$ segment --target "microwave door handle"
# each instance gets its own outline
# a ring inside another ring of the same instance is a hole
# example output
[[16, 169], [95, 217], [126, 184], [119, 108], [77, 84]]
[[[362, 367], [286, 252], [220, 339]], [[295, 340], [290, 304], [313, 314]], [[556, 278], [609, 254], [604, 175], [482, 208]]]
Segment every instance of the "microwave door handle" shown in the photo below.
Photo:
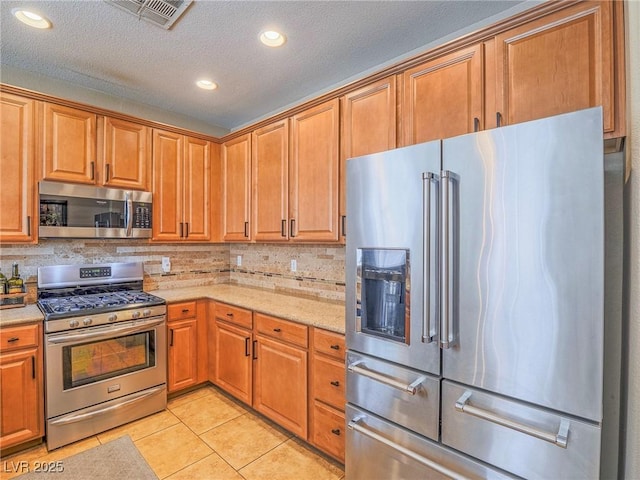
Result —
[[133, 215], [132, 216], [133, 209], [133, 201], [131, 197], [131, 192], [125, 192], [125, 226], [126, 230], [125, 235], [127, 237], [132, 237]]

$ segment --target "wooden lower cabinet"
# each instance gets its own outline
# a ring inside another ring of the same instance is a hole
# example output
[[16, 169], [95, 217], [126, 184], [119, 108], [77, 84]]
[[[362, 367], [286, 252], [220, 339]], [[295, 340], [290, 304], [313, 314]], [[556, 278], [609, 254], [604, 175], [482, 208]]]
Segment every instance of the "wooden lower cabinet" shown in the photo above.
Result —
[[40, 345], [41, 331], [40, 324], [5, 328], [0, 334], [0, 450], [40, 438], [44, 435], [44, 402], [42, 349]]
[[313, 419], [312, 434], [310, 440], [316, 447], [344, 463], [345, 457], [345, 415], [344, 411], [330, 407], [314, 399], [312, 407], [313, 409], [312, 413]]
[[207, 301], [194, 301], [172, 304], [168, 305], [167, 323], [168, 333], [167, 339], [168, 343], [168, 359], [167, 363], [168, 369], [167, 384], [168, 392], [172, 393], [201, 383], [207, 380], [206, 369], [207, 348], [206, 337], [206, 321]]

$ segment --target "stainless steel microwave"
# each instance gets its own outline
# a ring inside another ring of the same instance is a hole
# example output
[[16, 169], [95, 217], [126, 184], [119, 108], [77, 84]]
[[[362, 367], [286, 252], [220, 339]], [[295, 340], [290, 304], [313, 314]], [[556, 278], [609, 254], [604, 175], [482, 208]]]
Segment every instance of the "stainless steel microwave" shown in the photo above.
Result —
[[152, 193], [148, 192], [46, 181], [40, 181], [39, 186], [39, 238], [150, 238], [152, 231]]

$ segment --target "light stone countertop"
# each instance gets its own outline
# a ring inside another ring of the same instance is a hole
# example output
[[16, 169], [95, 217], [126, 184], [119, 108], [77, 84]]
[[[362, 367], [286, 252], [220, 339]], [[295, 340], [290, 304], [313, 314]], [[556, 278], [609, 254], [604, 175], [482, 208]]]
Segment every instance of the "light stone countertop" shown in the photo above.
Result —
[[[345, 312], [343, 304], [300, 297], [277, 293], [271, 291], [226, 284], [216, 284], [207, 286], [154, 290], [148, 292], [165, 299], [169, 303], [207, 298], [262, 313], [325, 329], [339, 333], [345, 333]], [[43, 316], [36, 304], [30, 304], [23, 308], [16, 308], [0, 310], [0, 328], [27, 323], [43, 321]]]

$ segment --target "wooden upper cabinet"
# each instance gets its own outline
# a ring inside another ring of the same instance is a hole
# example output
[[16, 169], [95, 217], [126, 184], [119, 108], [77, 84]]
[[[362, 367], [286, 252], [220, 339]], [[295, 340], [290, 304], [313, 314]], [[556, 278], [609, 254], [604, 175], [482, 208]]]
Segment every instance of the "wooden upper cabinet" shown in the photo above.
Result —
[[37, 238], [38, 213], [35, 207], [37, 193], [35, 155], [36, 146], [35, 129], [35, 117], [36, 101], [2, 92], [0, 96], [0, 242], [35, 242]]
[[101, 178], [98, 183], [108, 186], [127, 189], [150, 190], [150, 185], [152, 154], [151, 145], [152, 133], [150, 128], [136, 123], [107, 117], [98, 117], [99, 147], [101, 158]]
[[402, 105], [404, 146], [465, 134], [482, 128], [483, 91], [482, 86], [483, 69], [482, 44], [477, 44], [437, 58], [403, 72], [403, 96]]
[[96, 114], [73, 108], [48, 103], [44, 103], [43, 120], [44, 147], [43, 164], [43, 178], [53, 180], [87, 184], [95, 184], [97, 180], [96, 149]]
[[208, 241], [211, 237], [211, 219], [210, 215], [211, 191], [211, 173], [210, 142], [190, 137], [185, 137], [185, 149], [183, 171], [184, 186], [183, 191], [183, 213], [182, 217], [184, 224], [183, 239], [194, 241]]
[[253, 239], [257, 241], [286, 241], [289, 237], [288, 207], [289, 129], [289, 120], [285, 119], [271, 125], [258, 129], [252, 133], [252, 220]]
[[250, 240], [251, 177], [251, 134], [246, 134], [223, 144], [222, 151], [222, 171], [223, 183], [222, 208], [223, 224], [223, 241], [237, 241], [246, 242]]
[[[599, 2], [585, 1], [563, 10], [501, 33], [496, 37], [497, 105], [503, 124], [511, 124], [601, 105], [603, 109], [605, 136], [619, 136], [625, 133], [617, 129], [624, 128], [623, 118], [618, 122], [616, 116], [621, 114], [616, 108], [616, 75], [624, 75], [624, 69], [620, 68], [616, 73], [616, 45], [614, 25], [614, 15], [618, 12], [618, 25], [622, 30], [621, 9], [613, 5], [620, 2]], [[618, 96], [624, 96], [624, 91], [617, 91]], [[619, 102], [618, 109], [623, 108], [623, 102]], [[624, 52], [617, 52], [622, 57]]]
[[338, 241], [339, 139], [339, 99], [334, 99], [300, 113], [292, 117], [291, 128], [292, 137], [289, 176], [290, 202], [289, 206], [290, 232], [295, 241]]
[[183, 194], [183, 169], [181, 168], [183, 156], [183, 145], [184, 139], [182, 135], [160, 130], [153, 130], [153, 189], [154, 195], [152, 231], [153, 230], [153, 240], [170, 241], [180, 240], [181, 236], [180, 225], [182, 221], [182, 208], [181, 201]]

